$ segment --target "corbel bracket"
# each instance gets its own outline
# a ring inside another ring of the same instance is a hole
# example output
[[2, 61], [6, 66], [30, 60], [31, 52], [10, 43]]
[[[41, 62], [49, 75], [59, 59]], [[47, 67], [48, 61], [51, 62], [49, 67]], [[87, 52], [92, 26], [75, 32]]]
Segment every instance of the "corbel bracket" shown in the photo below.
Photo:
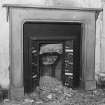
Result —
[[9, 17], [9, 11], [10, 7], [8, 6], [3, 5], [3, 7], [6, 7], [6, 20], [8, 23]]
[[6, 19], [8, 23], [9, 17], [9, 7], [7, 7], [6, 10]]
[[100, 13], [100, 12], [104, 11], [102, 10], [100, 11], [96, 11], [95, 15], [96, 19], [97, 20]]

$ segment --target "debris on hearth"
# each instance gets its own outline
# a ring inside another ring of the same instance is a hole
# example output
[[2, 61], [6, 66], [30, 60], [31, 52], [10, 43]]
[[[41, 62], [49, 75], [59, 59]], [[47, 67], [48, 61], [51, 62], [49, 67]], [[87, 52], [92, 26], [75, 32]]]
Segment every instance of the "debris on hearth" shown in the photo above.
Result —
[[55, 78], [46, 76], [44, 76], [40, 78], [39, 86], [37, 87], [36, 88], [33, 92], [29, 94], [24, 94], [26, 95], [22, 98], [20, 99], [8, 100], [10, 99], [5, 99], [0, 105], [105, 105], [105, 90], [99, 89], [89, 91], [79, 90], [74, 90], [70, 88], [63, 86], [61, 82]]
[[[72, 89], [65, 87], [61, 87], [64, 88], [58, 91], [60, 92], [55, 91], [57, 92], [51, 92], [50, 90], [50, 92], [46, 90], [44, 90], [44, 95], [46, 94], [45, 98], [43, 95], [42, 97], [40, 92], [40, 94], [38, 94], [40, 91], [39, 89], [41, 88], [37, 87], [38, 91], [37, 93], [36, 90], [32, 93], [24, 96], [22, 99], [18, 100], [13, 100], [5, 99], [0, 105], [105, 105], [105, 91], [100, 89], [98, 89], [91, 91], [76, 90], [72, 90]], [[57, 90], [56, 88], [55, 90]], [[41, 91], [42, 92], [42, 89]]]
[[68, 88], [62, 85], [62, 83], [56, 79], [48, 76], [43, 76], [45, 77], [41, 77], [40, 82], [38, 83], [40, 83], [39, 87], [40, 91], [40, 98], [44, 101], [46, 102], [51, 101], [59, 100], [59, 101], [70, 98], [71, 96], [72, 98], [73, 92], [71, 88]]

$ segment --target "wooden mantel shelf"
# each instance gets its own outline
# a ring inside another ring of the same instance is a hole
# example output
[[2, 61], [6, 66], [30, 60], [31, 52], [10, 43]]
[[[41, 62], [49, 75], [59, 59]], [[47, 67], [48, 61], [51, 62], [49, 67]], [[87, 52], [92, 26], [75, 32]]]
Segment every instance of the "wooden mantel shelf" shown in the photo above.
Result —
[[7, 8], [11, 7], [16, 8], [32, 8], [45, 9], [56, 9], [63, 10], [61, 9], [66, 10], [73, 10], [86, 11], [94, 11], [98, 12], [103, 11], [103, 8], [89, 8], [77, 7], [73, 7], [59, 6], [47, 6], [39, 5], [25, 4], [4, 4], [3, 7], [7, 7]]

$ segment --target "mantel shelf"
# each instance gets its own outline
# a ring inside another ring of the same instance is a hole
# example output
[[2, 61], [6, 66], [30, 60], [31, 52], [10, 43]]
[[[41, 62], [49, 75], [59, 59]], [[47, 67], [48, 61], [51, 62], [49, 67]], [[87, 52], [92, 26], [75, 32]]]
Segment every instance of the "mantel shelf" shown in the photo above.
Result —
[[66, 10], [72, 10], [85, 11], [94, 11], [98, 12], [103, 11], [103, 8], [91, 8], [77, 7], [67, 7], [62, 5], [60, 6], [61, 5], [53, 6], [47, 6], [39, 5], [25, 4], [4, 4], [3, 7], [7, 7], [7, 8], [11, 7], [16, 8], [30, 8], [43, 9], [53, 9]]

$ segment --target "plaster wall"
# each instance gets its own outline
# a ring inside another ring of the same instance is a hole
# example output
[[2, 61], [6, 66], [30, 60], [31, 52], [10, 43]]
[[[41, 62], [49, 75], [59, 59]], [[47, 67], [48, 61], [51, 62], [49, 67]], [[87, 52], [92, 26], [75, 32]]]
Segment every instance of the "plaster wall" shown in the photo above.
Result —
[[[0, 3], [0, 86], [4, 88], [8, 88], [9, 86], [9, 24], [6, 20], [6, 9], [2, 7], [2, 4], [6, 3], [15, 4], [13, 3], [22, 4], [31, 4], [43, 6], [46, 5], [54, 6], [58, 5], [62, 6], [62, 5], [66, 7], [74, 6], [75, 7], [80, 7], [95, 8], [99, 8], [103, 5], [102, 4], [101, 0], [1, 0]], [[99, 73], [100, 71], [100, 41], [101, 43], [100, 38], [101, 40], [100, 36], [102, 31], [102, 14], [101, 12], [97, 20], [96, 25], [96, 50], [95, 65], [95, 69], [96, 73]]]

